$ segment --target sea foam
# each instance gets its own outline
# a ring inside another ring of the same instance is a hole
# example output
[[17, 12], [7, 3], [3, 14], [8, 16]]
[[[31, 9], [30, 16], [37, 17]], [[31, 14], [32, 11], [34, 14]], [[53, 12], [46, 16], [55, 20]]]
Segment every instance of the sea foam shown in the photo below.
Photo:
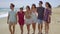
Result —
[[8, 13], [4, 13], [6, 14], [1, 14], [0, 17], [1, 18], [7, 17], [8, 15]]

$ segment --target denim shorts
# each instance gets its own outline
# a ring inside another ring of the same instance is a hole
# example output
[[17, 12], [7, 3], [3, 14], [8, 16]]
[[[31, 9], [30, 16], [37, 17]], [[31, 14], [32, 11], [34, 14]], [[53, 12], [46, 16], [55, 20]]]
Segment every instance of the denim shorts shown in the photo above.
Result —
[[43, 22], [43, 20], [38, 19], [38, 24], [42, 24]]

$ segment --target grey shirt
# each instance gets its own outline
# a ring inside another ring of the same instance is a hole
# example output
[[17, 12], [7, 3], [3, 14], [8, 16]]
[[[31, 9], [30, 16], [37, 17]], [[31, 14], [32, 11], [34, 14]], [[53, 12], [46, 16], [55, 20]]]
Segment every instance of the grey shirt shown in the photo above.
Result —
[[37, 7], [38, 17], [38, 19], [43, 20], [44, 12], [44, 7]]

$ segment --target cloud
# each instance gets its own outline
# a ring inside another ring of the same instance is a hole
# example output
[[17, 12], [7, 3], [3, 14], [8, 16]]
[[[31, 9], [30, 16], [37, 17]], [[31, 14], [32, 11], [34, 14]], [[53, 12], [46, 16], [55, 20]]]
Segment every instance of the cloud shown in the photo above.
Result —
[[0, 2], [0, 8], [5, 8], [9, 7], [9, 4], [6, 2]]
[[16, 4], [14, 5], [19, 8], [19, 7], [23, 6], [30, 5], [33, 3], [37, 3], [38, 2], [34, 0], [30, 1], [32, 0], [0, 0], [0, 8], [5, 8], [9, 7], [10, 3]]
[[[38, 7], [38, 4], [40, 0], [0, 0], [0, 8], [9, 8], [10, 3], [16, 4], [15, 5], [16, 8], [20, 8], [22, 6], [26, 7], [24, 6], [29, 5], [31, 6], [34, 2]], [[45, 2], [50, 2], [53, 7], [54, 7], [60, 4], [60, 0], [42, 0], [44, 3], [43, 7], [44, 5], [45, 7]]]

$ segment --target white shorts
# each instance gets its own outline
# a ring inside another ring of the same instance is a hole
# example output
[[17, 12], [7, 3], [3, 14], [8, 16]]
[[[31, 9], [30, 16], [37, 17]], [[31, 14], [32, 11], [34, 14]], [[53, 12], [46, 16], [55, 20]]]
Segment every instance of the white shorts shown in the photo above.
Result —
[[9, 25], [13, 25], [18, 23], [17, 22], [8, 22]]
[[17, 24], [17, 21], [9, 21], [8, 19], [8, 24], [13, 25], [13, 24]]
[[25, 24], [31, 24], [32, 23], [32, 19], [25, 19]]
[[37, 18], [33, 19], [32, 17], [32, 23], [37, 23], [38, 22]]

